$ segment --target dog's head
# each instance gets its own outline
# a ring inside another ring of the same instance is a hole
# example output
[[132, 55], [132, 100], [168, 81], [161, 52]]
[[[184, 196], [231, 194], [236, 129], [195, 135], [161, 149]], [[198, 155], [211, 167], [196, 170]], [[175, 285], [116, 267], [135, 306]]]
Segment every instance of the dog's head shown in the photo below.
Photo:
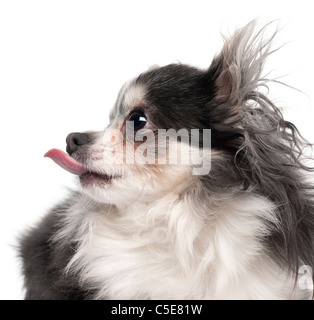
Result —
[[155, 67], [143, 73], [123, 86], [119, 94], [115, 105], [110, 114], [110, 123], [104, 131], [98, 132], [70, 133], [67, 138], [67, 155], [58, 150], [53, 150], [46, 154], [72, 173], [78, 174], [83, 190], [99, 201], [109, 203], [120, 204], [138, 199], [149, 201], [170, 191], [183, 192], [203, 171], [206, 175], [209, 171], [210, 132], [202, 129], [210, 129], [214, 118], [211, 114], [211, 102], [214, 98], [216, 89], [213, 79], [212, 71], [204, 71], [182, 64], [173, 64], [162, 67]]
[[214, 59], [209, 68], [204, 70], [182, 64], [173, 64], [162, 67], [151, 68], [123, 86], [119, 94], [115, 105], [110, 114], [110, 124], [103, 132], [71, 133], [67, 138], [67, 155], [55, 149], [46, 154], [66, 169], [78, 175], [84, 191], [99, 201], [118, 205], [136, 200], [151, 201], [170, 192], [182, 194], [193, 186], [201, 186], [198, 190], [216, 191], [234, 187], [247, 187], [258, 180], [259, 164], [256, 159], [262, 151], [267, 153], [267, 143], [270, 151], [277, 147], [283, 148], [284, 144], [267, 133], [278, 130], [278, 125], [282, 126], [282, 139], [286, 129], [280, 113], [263, 94], [259, 94], [258, 87], [266, 84], [261, 75], [265, 58], [269, 55], [271, 38], [264, 42], [263, 31], [254, 32], [255, 22], [237, 31], [232, 38], [226, 40], [222, 50]]

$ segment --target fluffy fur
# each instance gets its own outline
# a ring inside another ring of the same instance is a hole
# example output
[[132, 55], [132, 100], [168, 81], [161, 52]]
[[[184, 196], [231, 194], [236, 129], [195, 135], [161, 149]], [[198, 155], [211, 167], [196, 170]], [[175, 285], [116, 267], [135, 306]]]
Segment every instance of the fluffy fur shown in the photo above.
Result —
[[[102, 132], [87, 132], [88, 141], [69, 153], [92, 172], [110, 176], [110, 183], [89, 183], [80, 177], [81, 188], [56, 207], [33, 229], [21, 238], [20, 244], [25, 276], [26, 299], [311, 299], [312, 285], [305, 288], [299, 285], [299, 267], [306, 264], [309, 271], [314, 265], [314, 219], [313, 186], [307, 180], [309, 168], [303, 164], [303, 149], [307, 144], [293, 124], [284, 120], [280, 111], [260, 90], [268, 83], [262, 76], [263, 65], [271, 50], [270, 45], [275, 34], [267, 37], [264, 28], [256, 31], [256, 22], [251, 22], [225, 41], [222, 51], [214, 59], [210, 67], [204, 70], [181, 64], [174, 64], [163, 67], [154, 67], [126, 84], [120, 91], [116, 104], [110, 115], [110, 125]], [[111, 142], [110, 130], [116, 129], [124, 132], [125, 122], [135, 109], [141, 109], [147, 119], [147, 128], [153, 130], [158, 137], [157, 129], [211, 129], [212, 135], [211, 171], [206, 175], [192, 176], [192, 165], [117, 164], [108, 159], [113, 147], [120, 147], [120, 153], [129, 147], [127, 140]]]

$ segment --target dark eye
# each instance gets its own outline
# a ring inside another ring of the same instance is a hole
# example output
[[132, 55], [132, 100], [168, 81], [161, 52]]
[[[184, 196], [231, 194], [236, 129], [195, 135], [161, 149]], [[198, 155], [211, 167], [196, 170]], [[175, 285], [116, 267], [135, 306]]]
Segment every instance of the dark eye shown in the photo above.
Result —
[[130, 115], [129, 120], [130, 122], [131, 120], [134, 124], [134, 131], [142, 129], [146, 124], [147, 123], [147, 119], [145, 115], [142, 111], [135, 111]]

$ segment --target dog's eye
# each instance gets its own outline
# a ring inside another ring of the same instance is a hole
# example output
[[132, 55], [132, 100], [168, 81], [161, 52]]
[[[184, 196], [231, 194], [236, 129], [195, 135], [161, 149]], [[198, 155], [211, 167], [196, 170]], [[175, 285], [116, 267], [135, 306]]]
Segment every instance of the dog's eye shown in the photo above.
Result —
[[146, 125], [147, 121], [145, 114], [141, 111], [139, 111], [137, 110], [132, 113], [129, 118], [129, 121], [132, 121], [134, 124], [134, 130], [139, 130], [143, 128]]

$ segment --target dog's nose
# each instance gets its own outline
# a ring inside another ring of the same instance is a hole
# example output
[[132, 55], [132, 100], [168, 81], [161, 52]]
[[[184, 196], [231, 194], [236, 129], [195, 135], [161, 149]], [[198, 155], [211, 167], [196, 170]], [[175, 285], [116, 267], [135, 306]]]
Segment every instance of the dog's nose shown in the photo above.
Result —
[[88, 143], [89, 141], [89, 137], [88, 135], [84, 133], [74, 132], [75, 133], [71, 133], [67, 136], [66, 141], [67, 145], [66, 150], [68, 153], [70, 155], [76, 151], [77, 151], [80, 146]]

